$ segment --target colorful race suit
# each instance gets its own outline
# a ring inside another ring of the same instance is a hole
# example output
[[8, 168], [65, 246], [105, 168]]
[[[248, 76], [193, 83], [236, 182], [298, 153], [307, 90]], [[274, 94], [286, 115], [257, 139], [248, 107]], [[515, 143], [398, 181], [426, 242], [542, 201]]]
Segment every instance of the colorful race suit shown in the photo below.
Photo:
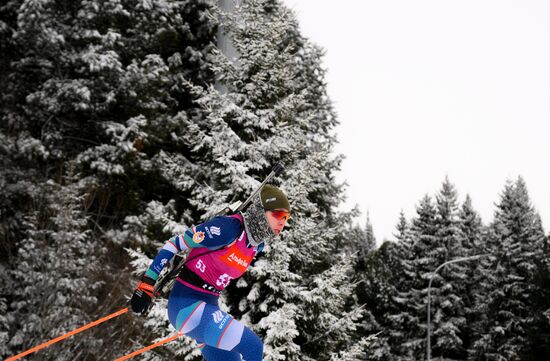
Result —
[[191, 249], [185, 265], [179, 275], [177, 281], [195, 290], [214, 295], [219, 295], [229, 284], [231, 280], [238, 278], [246, 271], [256, 254], [262, 251], [263, 243], [253, 248], [247, 241], [247, 237], [243, 224], [243, 217], [239, 214], [216, 217], [202, 224], [190, 228], [182, 235], [175, 236], [168, 240], [164, 246], [159, 252], [146, 272], [146, 276], [156, 280], [164, 267], [174, 255], [187, 249]]
[[263, 344], [261, 339], [249, 328], [219, 308], [218, 301], [220, 292], [233, 280], [241, 276], [249, 266], [255, 255], [263, 249], [263, 243], [253, 248], [247, 241], [247, 236], [243, 224], [243, 217], [239, 214], [216, 217], [202, 224], [192, 227], [183, 234], [169, 239], [154, 259], [145, 274], [156, 281], [161, 271], [175, 254], [191, 248], [185, 265], [180, 272], [168, 299], [168, 318], [177, 331], [196, 340], [206, 361], [239, 361], [243, 358], [248, 361], [262, 361]]

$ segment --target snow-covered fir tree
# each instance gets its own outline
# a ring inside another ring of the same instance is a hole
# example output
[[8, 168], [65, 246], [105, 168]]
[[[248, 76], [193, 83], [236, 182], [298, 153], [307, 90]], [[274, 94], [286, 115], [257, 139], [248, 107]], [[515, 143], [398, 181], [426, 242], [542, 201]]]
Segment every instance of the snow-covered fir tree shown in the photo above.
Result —
[[[462, 339], [466, 331], [465, 306], [467, 296], [464, 282], [467, 277], [468, 264], [462, 263], [447, 264], [438, 274], [433, 274], [432, 293], [432, 304], [434, 312], [432, 321], [433, 333], [433, 344], [432, 353], [434, 357], [439, 357], [443, 360], [464, 359], [466, 351]], [[454, 186], [447, 177], [444, 181], [441, 189], [436, 196], [437, 216], [436, 220], [437, 226], [436, 237], [438, 246], [443, 247], [445, 254], [439, 254], [436, 258], [436, 264], [432, 264], [433, 269], [443, 263], [466, 255], [462, 242], [464, 238], [461, 231], [459, 216], [459, 206], [457, 200], [457, 192]]]
[[222, 24], [240, 56], [237, 62], [232, 62], [220, 55], [216, 67], [223, 89], [211, 87], [208, 91], [198, 93], [205, 117], [196, 120], [200, 127], [189, 121], [190, 140], [195, 151], [201, 154], [208, 171], [204, 184], [196, 184], [195, 197], [204, 208], [206, 218], [210, 212], [250, 193], [275, 161], [283, 161], [288, 169], [285, 177], [279, 180], [291, 199], [293, 219], [281, 242], [269, 245], [264, 258], [258, 260], [228, 299], [231, 311], [253, 327], [265, 340], [265, 360], [328, 360], [340, 351], [352, 346], [351, 336], [362, 313], [347, 306], [354, 285], [349, 280], [354, 259], [349, 255], [340, 258], [335, 245], [342, 241], [338, 227], [348, 227], [339, 223], [343, 218], [333, 209], [342, 199], [341, 187], [334, 181], [334, 173], [339, 167], [340, 159], [330, 155], [335, 141], [331, 133], [336, 121], [326, 92], [320, 60], [321, 52], [299, 34], [294, 16], [277, 1], [243, 1], [233, 14], [222, 14]]
[[[0, 357], [6, 357], [123, 307], [137, 277], [166, 238], [206, 219], [233, 201], [245, 199], [278, 160], [288, 166], [286, 175], [275, 180], [290, 196], [294, 215], [281, 241], [271, 244], [246, 275], [223, 298], [226, 309], [255, 329], [266, 342], [266, 360], [423, 360], [426, 331], [426, 287], [433, 270], [442, 262], [460, 256], [490, 253], [476, 262], [450, 266], [435, 276], [432, 291], [432, 355], [439, 360], [511, 360], [534, 361], [550, 358], [550, 243], [521, 178], [506, 185], [490, 228], [485, 229], [468, 196], [459, 210], [455, 188], [447, 179], [434, 201], [426, 195], [411, 222], [400, 214], [395, 242], [384, 242], [377, 250], [369, 218], [365, 228], [351, 225], [356, 211], [343, 213], [336, 210], [344, 195], [334, 176], [343, 158], [334, 155], [336, 117], [326, 91], [323, 51], [300, 35], [294, 16], [277, 0], [245, 0], [230, 14], [220, 13], [214, 0], [152, 1], [130, 0], [8, 0], [0, 4], [0, 168]], [[146, 319], [125, 316], [28, 358], [32, 360], [107, 360], [172, 333], [166, 319], [163, 299]], [[177, 359], [197, 361], [201, 356], [193, 341], [182, 339], [142, 356], [147, 360]], [[240, 56], [229, 60], [215, 46], [219, 24]]]
[[545, 238], [538, 216], [530, 201], [524, 180], [520, 177], [514, 183], [508, 182], [505, 187], [495, 213], [495, 219], [491, 226], [489, 244], [493, 262], [490, 268], [486, 270], [485, 308], [486, 318], [482, 325], [479, 339], [475, 341], [473, 353], [476, 360], [522, 360], [528, 352], [527, 345], [531, 318], [529, 316], [533, 310], [533, 294], [535, 287], [533, 283], [537, 261], [543, 258]]
[[399, 359], [410, 360], [422, 358], [425, 354], [427, 291], [429, 280], [433, 277], [431, 292], [432, 320], [432, 354], [442, 359], [461, 359], [465, 352], [462, 344], [465, 322], [464, 313], [464, 290], [463, 282], [467, 267], [455, 265], [442, 270], [437, 274], [432, 273], [439, 265], [463, 254], [461, 230], [459, 226], [457, 196], [456, 190], [449, 180], [445, 179], [442, 188], [435, 198], [435, 204], [427, 194], [417, 206], [417, 214], [409, 228], [402, 213], [398, 225], [398, 237], [403, 257], [400, 261], [400, 270], [393, 281], [397, 292], [391, 299], [395, 305], [389, 312], [388, 318], [391, 329], [393, 352]]
[[[382, 355], [381, 359], [404, 360], [416, 360], [425, 358], [425, 336], [426, 292], [427, 280], [420, 279], [446, 260], [462, 256], [485, 255], [478, 259], [463, 263], [461, 267], [447, 266], [434, 281], [432, 307], [432, 354], [439, 359], [474, 360], [487, 359], [494, 360], [501, 359], [501, 351], [487, 353], [488, 348], [480, 349], [489, 340], [507, 342], [496, 335], [492, 339], [485, 334], [489, 324], [502, 324], [500, 317], [512, 314], [513, 307], [504, 308], [496, 306], [505, 302], [503, 296], [496, 301], [490, 301], [489, 295], [503, 295], [513, 283], [511, 279], [505, 277], [507, 267], [500, 273], [494, 271], [500, 266], [495, 250], [502, 248], [502, 239], [497, 236], [497, 220], [487, 231], [468, 196], [462, 206], [458, 208], [454, 186], [446, 179], [441, 190], [436, 196], [436, 203], [432, 204], [428, 196], [424, 198], [417, 209], [417, 214], [410, 227], [402, 212], [398, 224], [397, 243], [385, 243], [369, 259], [364, 277], [368, 286], [358, 293], [360, 301], [367, 300], [374, 319], [365, 323], [360, 332], [372, 325], [383, 331], [378, 340], [369, 359]], [[525, 329], [524, 344], [517, 349], [520, 360], [537, 360], [548, 353], [548, 343], [545, 337], [548, 333], [548, 267], [544, 263], [548, 261], [547, 240], [543, 235], [540, 217], [525, 204], [529, 204], [525, 183], [521, 179], [514, 184], [510, 183], [505, 193], [512, 196], [506, 203], [520, 208], [511, 213], [522, 219], [523, 228], [509, 221], [510, 215], [506, 216], [507, 222], [514, 231], [509, 233], [509, 238], [530, 234], [529, 239], [536, 239], [540, 252], [531, 253], [531, 259], [521, 264], [533, 271], [532, 279], [523, 285], [530, 294], [522, 298], [529, 301], [521, 318], [513, 320]], [[442, 351], [438, 342], [437, 328], [442, 324], [442, 319], [455, 326], [445, 330], [457, 340], [445, 357], [437, 354]], [[502, 219], [503, 210], [514, 207], [498, 205], [498, 219]], [[507, 297], [508, 302], [515, 306], [519, 305]], [[516, 284], [522, 279], [511, 276]], [[455, 301], [445, 303], [448, 298]], [[440, 287], [444, 278], [446, 283]], [[451, 356], [449, 352], [457, 352]]]
[[372, 224], [370, 218], [369, 212], [367, 212], [366, 222], [363, 226], [359, 224], [352, 224], [354, 223], [350, 220], [356, 217], [354, 216], [359, 213], [356, 209], [343, 215], [342, 223], [349, 223], [350, 227], [345, 231], [348, 236], [347, 239], [339, 240], [336, 248], [343, 252], [350, 254], [357, 254], [357, 264], [360, 270], [363, 267], [368, 255], [376, 250], [376, 240]]
[[[236, 62], [220, 52], [215, 53], [212, 66], [219, 84], [204, 89], [191, 80], [185, 83], [202, 107], [194, 115], [178, 118], [188, 151], [184, 154], [165, 151], [154, 158], [155, 166], [166, 181], [189, 192], [185, 203], [199, 212], [200, 216], [181, 209], [184, 227], [205, 220], [234, 201], [243, 199], [254, 190], [276, 161], [282, 161], [287, 168], [286, 175], [276, 180], [289, 195], [293, 210], [293, 219], [281, 242], [268, 245], [264, 258], [259, 260], [227, 295], [226, 302], [229, 311], [249, 324], [263, 337], [266, 344], [266, 359], [304, 360], [309, 359], [327, 360], [342, 350], [354, 345], [353, 333], [362, 314], [352, 301], [353, 282], [351, 268], [357, 256], [341, 253], [337, 246], [348, 242], [336, 227], [347, 228], [350, 215], [336, 212], [335, 207], [342, 199], [342, 187], [334, 181], [334, 172], [339, 169], [340, 158], [331, 155], [335, 139], [331, 133], [336, 121], [330, 101], [327, 97], [320, 60], [322, 51], [300, 35], [293, 15], [277, 1], [244, 1], [231, 13], [218, 13], [220, 24], [240, 55]], [[191, 354], [188, 345], [175, 344], [168, 346], [176, 354]], [[143, 233], [143, 221], [128, 219], [126, 227]], [[164, 229], [175, 232], [167, 218]], [[145, 258], [137, 257], [143, 268]], [[148, 237], [143, 242], [151, 243], [154, 238]], [[159, 323], [154, 323], [154, 329], [158, 331]]]
[[[133, 235], [123, 222], [130, 223], [152, 202], [160, 202], [169, 209], [180, 206], [192, 211], [183, 190], [160, 177], [155, 162], [162, 150], [179, 150], [182, 155], [187, 151], [179, 120], [199, 110], [185, 84], [190, 81], [203, 86], [214, 81], [212, 72], [206, 64], [215, 40], [216, 23], [208, 13], [213, 4], [209, 1], [135, 1], [131, 0], [33, 1], [14, 0], [0, 5], [1, 72], [3, 84], [1, 91], [0, 152], [3, 171], [0, 175], [0, 183], [5, 190], [0, 199], [2, 218], [2, 265], [7, 267], [10, 278], [26, 285], [23, 289], [11, 288], [5, 293], [9, 302], [3, 304], [13, 326], [7, 331], [9, 354], [63, 330], [74, 328], [124, 305], [129, 291], [127, 256], [121, 251], [124, 246], [139, 244], [142, 239], [168, 233], [154, 223], [144, 226], [146, 235]], [[126, 349], [136, 334], [148, 334], [128, 325], [140, 324], [136, 317], [125, 323], [110, 322], [93, 338]], [[66, 245], [56, 247], [54, 232], [60, 232], [57, 218], [52, 215], [69, 193], [74, 200], [63, 224], [75, 226], [64, 233], [81, 231], [83, 240], [70, 233], [76, 239], [72, 247], [85, 243], [78, 251]], [[99, 354], [108, 351], [84, 340], [78, 344], [78, 359], [112, 357]], [[92, 308], [85, 302], [79, 310], [63, 294], [70, 285], [80, 292], [80, 297], [97, 305]], [[27, 301], [48, 285], [52, 286], [44, 295], [51, 307], [37, 306], [40, 297]], [[53, 279], [43, 284], [30, 282], [30, 278], [39, 274]], [[59, 355], [77, 346], [71, 342], [64, 342], [58, 348]], [[69, 272], [66, 263], [71, 257], [82, 268]], [[55, 355], [42, 352], [40, 360], [61, 359]], [[128, 337], [122, 338], [116, 335], [123, 329]], [[86, 286], [80, 277], [88, 277]], [[63, 282], [49, 284], [57, 279]]]
[[[95, 314], [99, 299], [102, 295], [101, 288], [104, 284], [97, 272], [97, 260], [104, 250], [97, 250], [94, 244], [93, 233], [88, 227], [88, 216], [84, 212], [83, 188], [88, 186], [85, 179], [72, 183], [73, 179], [67, 179], [67, 183], [60, 185], [52, 181], [45, 185], [43, 198], [36, 198], [36, 212], [28, 217], [34, 226], [21, 241], [17, 256], [18, 264], [9, 274], [16, 287], [11, 295], [15, 300], [10, 311], [16, 315], [13, 325], [16, 332], [10, 336], [9, 345], [12, 350], [25, 350], [37, 344], [36, 340], [51, 339], [64, 333], [78, 325], [93, 321], [89, 315]], [[83, 335], [81, 338], [67, 341], [62, 350], [46, 350], [32, 359], [72, 360], [77, 353], [88, 353], [97, 358], [101, 357], [102, 340]]]
[[376, 248], [376, 239], [371, 221], [369, 212], [367, 212], [367, 215], [365, 229], [365, 241], [363, 246], [360, 251], [360, 256], [365, 256], [369, 253]]
[[390, 290], [388, 300], [386, 313], [382, 317], [385, 319], [386, 333], [391, 350], [392, 356], [402, 360], [408, 360], [412, 359], [411, 352], [405, 352], [407, 350], [402, 346], [408, 341], [412, 334], [414, 327], [418, 322], [417, 316], [413, 313], [406, 311], [408, 292], [416, 275], [413, 263], [411, 261], [413, 257], [413, 234], [411, 230], [411, 224], [406, 218], [403, 210], [401, 210], [396, 228], [396, 232], [394, 235], [397, 241], [396, 246], [392, 248], [393, 252], [390, 253], [394, 259], [391, 275], [388, 281]]
[[[390, 315], [399, 313], [399, 305], [393, 300], [398, 297], [399, 292], [397, 285], [402, 283], [401, 275], [404, 271], [403, 260], [408, 258], [408, 251], [410, 247], [409, 226], [403, 212], [401, 212], [395, 236], [398, 242], [386, 241], [382, 243], [380, 247], [359, 258], [356, 268], [360, 282], [357, 286], [357, 292], [358, 303], [366, 306], [366, 316], [362, 322], [359, 333], [368, 336], [377, 335], [370, 344], [368, 352], [361, 360], [389, 360], [393, 358], [390, 345], [391, 339], [400, 337], [399, 329], [394, 329]], [[363, 231], [363, 239], [367, 238], [366, 231]]]
[[403, 269], [410, 271], [401, 274], [398, 293], [392, 300], [398, 304], [398, 312], [389, 316], [392, 321], [393, 331], [397, 331], [392, 340], [393, 350], [400, 360], [414, 360], [422, 356], [425, 350], [426, 318], [425, 314], [427, 289], [427, 279], [435, 267], [433, 265], [437, 263], [437, 257], [445, 254], [444, 250], [438, 247], [436, 240], [436, 221], [437, 211], [430, 196], [426, 194], [420, 202], [416, 209], [417, 216], [413, 218], [410, 229], [412, 243], [410, 249], [409, 258], [403, 260]]
[[490, 261], [488, 257], [484, 256], [488, 252], [485, 243], [485, 230], [481, 218], [473, 207], [472, 198], [467, 194], [465, 200], [461, 206], [459, 213], [460, 227], [464, 252], [464, 256], [483, 256], [481, 258], [467, 262], [466, 278], [457, 282], [462, 283], [463, 287], [464, 309], [466, 321], [465, 330], [462, 336], [462, 340], [464, 348], [468, 352], [471, 350], [472, 344], [479, 334], [478, 326], [484, 317], [483, 309], [484, 299], [482, 292], [481, 292], [485, 277], [485, 269], [488, 265]]
[[[545, 236], [541, 259], [535, 260], [535, 273], [533, 279], [533, 291], [531, 295], [531, 310], [528, 319], [527, 344], [522, 356], [523, 360], [530, 361], [534, 361], [540, 359], [550, 359], [550, 238]], [[538, 213], [535, 217], [535, 228], [542, 228], [542, 223]]]
[[400, 312], [394, 299], [398, 296], [395, 280], [399, 279], [402, 259], [400, 258], [401, 244], [387, 241], [367, 257], [359, 274], [362, 282], [358, 284], [357, 291], [358, 303], [366, 305], [368, 313], [363, 322], [360, 332], [366, 335], [375, 335], [380, 333], [373, 342], [365, 360], [392, 360], [389, 341], [402, 335], [395, 335], [400, 329], [394, 330], [392, 322], [387, 316]]

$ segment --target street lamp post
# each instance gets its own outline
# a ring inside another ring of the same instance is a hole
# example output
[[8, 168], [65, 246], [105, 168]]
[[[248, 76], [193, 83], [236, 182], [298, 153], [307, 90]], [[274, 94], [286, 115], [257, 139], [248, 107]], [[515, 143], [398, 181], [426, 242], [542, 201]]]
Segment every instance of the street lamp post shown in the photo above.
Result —
[[445, 262], [436, 268], [432, 273], [430, 277], [428, 288], [428, 294], [427, 317], [427, 361], [431, 361], [431, 286], [434, 276], [439, 270], [445, 266], [450, 264], [473, 260], [488, 256], [490, 254], [482, 254], [478, 255], [458, 258]]

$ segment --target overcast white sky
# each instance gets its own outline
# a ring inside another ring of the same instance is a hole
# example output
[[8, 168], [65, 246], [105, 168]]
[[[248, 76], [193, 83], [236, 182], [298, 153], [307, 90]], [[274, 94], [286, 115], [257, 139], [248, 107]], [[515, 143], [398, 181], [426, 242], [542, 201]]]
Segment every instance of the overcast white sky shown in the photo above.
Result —
[[328, 70], [328, 88], [341, 124], [336, 130], [340, 143], [335, 151], [346, 156], [339, 179], [348, 181], [348, 208], [357, 202], [364, 217], [368, 209], [378, 242], [386, 238], [392, 239], [400, 210], [404, 210], [408, 218], [414, 215], [416, 206], [423, 195], [437, 193], [446, 174], [458, 189], [460, 202], [469, 193], [485, 224], [492, 220], [495, 207], [507, 179], [516, 179], [519, 174], [524, 177], [534, 205], [541, 215], [546, 231], [550, 225], [550, 134], [550, 1], [464, 0], [284, 0], [285, 4], [296, 12], [303, 34], [327, 51], [323, 64]]

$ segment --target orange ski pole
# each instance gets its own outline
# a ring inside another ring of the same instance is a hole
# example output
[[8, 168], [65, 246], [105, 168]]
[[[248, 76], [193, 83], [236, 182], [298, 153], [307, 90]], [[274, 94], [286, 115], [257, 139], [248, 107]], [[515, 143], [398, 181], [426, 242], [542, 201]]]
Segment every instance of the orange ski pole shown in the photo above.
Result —
[[151, 345], [138, 350], [124, 356], [116, 359], [115, 361], [121, 361], [129, 359], [140, 354], [167, 343], [172, 341], [177, 338], [184, 334], [182, 333], [175, 333], [177, 334], [171, 336]]
[[76, 334], [93, 327], [127, 312], [128, 312], [129, 308], [124, 308], [99, 319], [77, 329], [71, 331], [65, 334], [46, 342], [21, 353], [11, 357], [4, 361], [10, 361], [17, 360], [25, 356], [35, 352], [41, 349], [49, 346], [60, 341], [70, 337]]

